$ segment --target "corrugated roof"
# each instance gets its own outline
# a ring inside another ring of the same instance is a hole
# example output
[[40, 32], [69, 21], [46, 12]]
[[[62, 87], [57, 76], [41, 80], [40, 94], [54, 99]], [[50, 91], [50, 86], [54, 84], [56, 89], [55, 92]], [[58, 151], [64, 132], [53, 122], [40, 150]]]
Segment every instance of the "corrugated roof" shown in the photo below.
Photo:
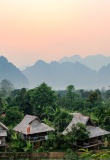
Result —
[[[38, 117], [30, 115], [26, 115], [23, 119], [13, 130], [24, 134], [27, 135], [27, 127], [30, 123], [30, 134], [32, 134], [44, 132], [54, 131], [54, 129], [43, 123], [41, 123], [39, 119], [38, 118]], [[37, 120], [35, 125], [31, 125], [31, 123], [35, 120]]]

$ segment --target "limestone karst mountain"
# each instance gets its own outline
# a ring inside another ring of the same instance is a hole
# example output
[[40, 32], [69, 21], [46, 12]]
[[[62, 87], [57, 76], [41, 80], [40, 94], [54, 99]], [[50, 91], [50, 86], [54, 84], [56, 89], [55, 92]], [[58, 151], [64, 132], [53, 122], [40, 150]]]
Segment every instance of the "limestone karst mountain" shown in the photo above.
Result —
[[15, 88], [20, 88], [24, 87], [28, 88], [29, 86], [28, 80], [27, 79], [25, 75], [15, 66], [11, 63], [9, 62], [8, 61], [5, 57], [1, 56], [0, 57], [0, 82], [5, 79], [6, 79], [13, 83], [13, 84]]
[[95, 81], [97, 78], [97, 71], [93, 70], [92, 70], [84, 65], [78, 62], [73, 63], [69, 62], [60, 63], [56, 62], [55, 61], [50, 63], [50, 64], [40, 60], [41, 61], [37, 61], [33, 66], [27, 68], [23, 71], [24, 75], [28, 78], [30, 85], [31, 88], [33, 88], [35, 87], [43, 82], [44, 82], [51, 86], [55, 89], [65, 89], [68, 85], [72, 84], [77, 88], [93, 88], [98, 87]]
[[98, 88], [101, 89], [102, 87], [106, 87], [110, 86], [110, 64], [106, 65], [99, 69], [99, 71], [92, 69], [83, 64], [82, 64], [79, 62], [58, 62], [54, 61], [50, 63], [47, 63], [41, 60], [38, 61], [33, 65], [27, 68], [21, 72], [18, 68], [8, 61], [5, 57], [1, 56], [0, 59], [0, 81], [3, 81], [1, 80], [6, 79], [10, 81], [14, 84], [15, 88], [23, 88], [21, 87], [29, 88], [33, 88], [39, 85], [44, 82], [46, 83], [54, 89], [64, 89], [69, 85], [74, 85], [76, 89], [94, 89]]
[[76, 62], [76, 61], [81, 63], [82, 64], [83, 64], [92, 69], [94, 69], [98, 71], [99, 69], [105, 65], [108, 65], [106, 64], [110, 63], [110, 56], [106, 56], [100, 54], [96, 55], [87, 56], [84, 58], [82, 58], [78, 55], [74, 55], [70, 57], [64, 57], [59, 60], [60, 64], [62, 62], [74, 62], [72, 63]]

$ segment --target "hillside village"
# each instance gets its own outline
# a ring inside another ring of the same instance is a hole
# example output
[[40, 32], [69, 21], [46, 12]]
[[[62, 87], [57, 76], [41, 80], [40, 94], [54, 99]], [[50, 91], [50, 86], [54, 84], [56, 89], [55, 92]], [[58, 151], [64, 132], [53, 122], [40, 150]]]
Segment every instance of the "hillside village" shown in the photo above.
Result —
[[0, 3], [0, 160], [110, 160], [110, 0], [36, 0], [1, 0]]
[[55, 91], [45, 83], [43, 83], [35, 88], [30, 90], [24, 88], [20, 89], [16, 89], [11, 88], [11, 84], [12, 83], [5, 79], [5, 84], [10, 84], [10, 87], [7, 88], [3, 86], [4, 83], [1, 83], [0, 98], [0, 150], [3, 152], [34, 152], [39, 151], [43, 152], [50, 151], [61, 151], [65, 152], [70, 148], [72, 152], [76, 152], [80, 149], [98, 150], [109, 149], [110, 144], [109, 140], [110, 130], [110, 120], [109, 116], [110, 110], [109, 104], [110, 96], [110, 90], [83, 90], [81, 89], [76, 91], [74, 86], [70, 85], [64, 90]]

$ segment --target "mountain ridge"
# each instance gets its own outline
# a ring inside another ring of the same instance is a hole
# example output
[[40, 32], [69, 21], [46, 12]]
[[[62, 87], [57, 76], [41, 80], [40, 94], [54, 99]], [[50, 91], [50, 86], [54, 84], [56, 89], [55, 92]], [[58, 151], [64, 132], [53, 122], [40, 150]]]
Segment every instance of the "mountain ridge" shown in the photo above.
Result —
[[107, 65], [109, 62], [110, 64], [110, 56], [105, 56], [101, 54], [96, 54], [98, 55], [92, 55], [84, 57], [86, 58], [82, 58], [78, 55], [74, 55], [69, 57], [64, 57], [59, 60], [60, 64], [62, 62], [73, 62], [73, 64], [76, 60], [77, 61], [87, 66], [92, 69], [94, 69], [98, 71], [101, 67]]
[[15, 88], [19, 88], [26, 87], [26, 88], [30, 86], [29, 85], [28, 80], [22, 72], [14, 65], [10, 62], [8, 62], [7, 58], [3, 57], [5, 56], [0, 56], [0, 81], [4, 80], [5, 79], [6, 79], [13, 83], [13, 84]]
[[[84, 64], [81, 63], [77, 61], [73, 62], [61, 62], [53, 61], [49, 63], [45, 62], [46, 61], [40, 60], [36, 61], [32, 66], [29, 66], [21, 72], [21, 71], [4, 57], [2, 56], [0, 56], [0, 81], [3, 81], [1, 80], [6, 79], [12, 82], [16, 88], [29, 88], [33, 88], [39, 85], [44, 82], [46, 83], [54, 89], [64, 89], [69, 85], [71, 84], [75, 86], [75, 88], [80, 89], [95, 89], [97, 88], [101, 89], [101, 88], [110, 86], [110, 63], [109, 63], [106, 65], [101, 67], [98, 71], [90, 68]], [[80, 56], [75, 56], [76, 60], [81, 58], [80, 57]]]
[[[98, 78], [99, 74], [100, 76], [99, 72], [91, 69], [85, 65], [84, 65], [79, 62], [71, 63], [73, 62], [61, 62], [63, 63], [55, 62], [47, 63], [43, 61], [42, 62], [39, 66], [39, 61], [38, 61], [31, 67], [29, 67], [23, 71], [24, 75], [27, 76], [28, 79], [30, 84], [30, 87], [33, 88], [40, 84], [44, 82], [51, 86], [55, 89], [63, 89], [67, 87], [68, 85], [72, 84], [77, 88], [84, 88], [88, 89], [93, 88], [104, 87], [102, 86], [100, 86], [100, 81]], [[104, 85], [104, 83], [102, 84]]]

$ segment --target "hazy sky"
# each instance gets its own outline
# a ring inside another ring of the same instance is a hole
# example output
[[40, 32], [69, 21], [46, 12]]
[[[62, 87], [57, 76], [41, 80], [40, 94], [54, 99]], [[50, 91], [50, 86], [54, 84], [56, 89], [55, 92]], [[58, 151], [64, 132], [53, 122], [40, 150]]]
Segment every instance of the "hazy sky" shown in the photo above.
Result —
[[95, 54], [99, 54], [110, 55], [110, 0], [0, 0], [0, 54], [8, 58], [12, 62], [16, 65], [19, 66], [26, 64], [33, 64], [36, 60], [41, 59], [49, 62], [53, 60], [58, 60], [64, 56], [71, 56], [78, 53], [82, 57], [89, 55]]

